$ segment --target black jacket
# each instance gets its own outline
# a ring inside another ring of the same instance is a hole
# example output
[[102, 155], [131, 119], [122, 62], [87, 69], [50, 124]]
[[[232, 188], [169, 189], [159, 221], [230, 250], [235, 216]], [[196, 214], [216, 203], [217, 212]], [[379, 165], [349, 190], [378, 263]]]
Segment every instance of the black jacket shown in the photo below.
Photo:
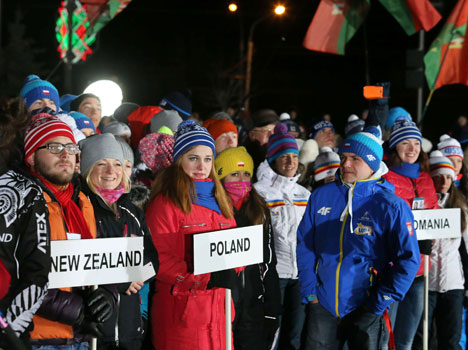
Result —
[[[123, 194], [116, 202], [118, 214], [116, 215], [112, 209], [97, 195], [92, 192], [83, 181], [83, 191], [89, 198], [93, 206], [95, 214], [97, 229], [97, 237], [102, 238], [144, 236], [144, 264], [151, 262], [157, 273], [159, 265], [157, 252], [153, 244], [150, 232], [146, 225], [143, 211], [133, 204], [127, 194]], [[140, 296], [138, 292], [129, 296], [124, 293], [129, 288], [130, 283], [122, 283], [117, 285], [119, 292], [119, 297], [117, 305], [111, 318], [104, 323], [104, 336], [101, 341], [108, 342], [127, 342], [141, 338], [143, 333], [140, 306]]]
[[[232, 291], [236, 306], [236, 318], [234, 328], [234, 340], [237, 344], [236, 334], [246, 334], [242, 331], [236, 333], [236, 330], [250, 330], [255, 332], [260, 330], [265, 322], [265, 318], [273, 319], [277, 319], [281, 312], [280, 291], [278, 275], [276, 269], [276, 258], [273, 241], [272, 230], [270, 220], [266, 220], [264, 224], [264, 262], [260, 264], [249, 265], [241, 273], [240, 277], [239, 290]], [[234, 210], [234, 214], [237, 226], [240, 227], [251, 226], [244, 211], [245, 205], [240, 211]]]

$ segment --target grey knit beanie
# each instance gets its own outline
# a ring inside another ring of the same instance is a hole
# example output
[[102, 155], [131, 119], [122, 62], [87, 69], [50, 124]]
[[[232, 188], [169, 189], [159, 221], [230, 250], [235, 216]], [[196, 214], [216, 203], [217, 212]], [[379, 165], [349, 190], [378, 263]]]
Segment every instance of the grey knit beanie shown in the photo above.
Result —
[[159, 130], [162, 126], [166, 126], [174, 132], [176, 131], [178, 126], [183, 120], [177, 112], [173, 110], [164, 110], [154, 115], [151, 119], [150, 132], [153, 133], [159, 132]]
[[133, 151], [131, 147], [125, 140], [125, 139], [119, 136], [114, 136], [117, 142], [118, 142], [122, 149], [124, 160], [129, 160], [134, 166], [134, 155]]
[[108, 133], [92, 136], [80, 142], [81, 151], [81, 158], [80, 167], [82, 176], [86, 176], [89, 171], [94, 164], [102, 159], [111, 158], [118, 160], [124, 165], [124, 158], [122, 148], [113, 135]]

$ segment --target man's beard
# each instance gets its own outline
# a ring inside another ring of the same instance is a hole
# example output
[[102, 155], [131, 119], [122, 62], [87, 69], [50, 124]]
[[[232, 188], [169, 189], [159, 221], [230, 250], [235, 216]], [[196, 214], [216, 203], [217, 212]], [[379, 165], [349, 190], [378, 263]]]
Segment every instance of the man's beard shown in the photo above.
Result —
[[[34, 168], [35, 172], [42, 176], [46, 180], [51, 183], [58, 186], [63, 186], [69, 184], [73, 178], [74, 172], [69, 173], [63, 172], [57, 173], [55, 174], [50, 172], [50, 167], [36, 160]], [[70, 164], [71, 169], [74, 169], [73, 164], [68, 161], [64, 161]], [[57, 162], [55, 165], [61, 162]]]

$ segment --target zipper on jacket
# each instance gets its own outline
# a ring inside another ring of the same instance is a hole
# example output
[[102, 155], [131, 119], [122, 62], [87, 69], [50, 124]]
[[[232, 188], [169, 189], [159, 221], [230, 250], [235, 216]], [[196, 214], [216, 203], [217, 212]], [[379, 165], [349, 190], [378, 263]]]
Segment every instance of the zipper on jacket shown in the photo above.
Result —
[[220, 227], [222, 228], [224, 226], [229, 226], [232, 224], [226, 223], [220, 223]]
[[120, 299], [120, 294], [118, 294], [117, 297], [116, 311], [115, 330], [115, 342], [117, 347], [119, 347], [119, 317]]
[[340, 270], [343, 258], [343, 242], [344, 230], [347, 219], [349, 212], [350, 211], [346, 211], [346, 212], [342, 225], [340, 233], [340, 253], [339, 260], [336, 272], [336, 281], [335, 302], [335, 310], [337, 317], [340, 317], [339, 310], [339, 278]]
[[206, 223], [200, 223], [202, 224], [197, 224], [183, 225], [182, 228], [197, 227], [202, 227], [206, 226]]

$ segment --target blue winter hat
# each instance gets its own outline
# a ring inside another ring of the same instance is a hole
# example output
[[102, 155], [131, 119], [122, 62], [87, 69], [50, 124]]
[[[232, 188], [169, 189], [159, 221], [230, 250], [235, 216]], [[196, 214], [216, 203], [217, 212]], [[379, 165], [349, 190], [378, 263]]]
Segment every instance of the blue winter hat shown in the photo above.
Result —
[[317, 134], [320, 130], [327, 128], [331, 128], [334, 132], [335, 130], [333, 125], [330, 121], [324, 120], [322, 120], [318, 122], [314, 124], [313, 124], [312, 128], [309, 133], [309, 138], [313, 139]]
[[385, 130], [390, 130], [397, 120], [405, 120], [412, 121], [412, 118], [409, 112], [404, 109], [405, 108], [399, 107], [394, 107], [389, 110], [385, 125]]
[[371, 169], [375, 172], [379, 169], [383, 154], [382, 141], [375, 127], [365, 128], [364, 132], [355, 133], [346, 139], [340, 149], [339, 154], [347, 153], [353, 153], [362, 158]]
[[77, 128], [78, 129], [80, 130], [84, 129], [89, 128], [93, 129], [94, 133], [96, 133], [96, 129], [93, 123], [89, 117], [82, 113], [73, 111], [68, 114], [75, 120], [75, 121]]
[[60, 108], [67, 113], [71, 111], [70, 103], [78, 96], [70, 94], [65, 94], [60, 97]]
[[25, 80], [25, 84], [20, 92], [20, 96], [24, 98], [27, 109], [37, 100], [46, 98], [52, 100], [55, 104], [58, 110], [60, 105], [58, 92], [54, 85], [49, 82], [45, 80], [41, 80], [37, 75], [29, 75]]
[[397, 120], [391, 129], [391, 134], [389, 140], [389, 148], [394, 149], [397, 145], [399, 143], [405, 140], [410, 139], [417, 139], [421, 144], [422, 140], [422, 135], [415, 122], [404, 120]]
[[213, 156], [217, 155], [216, 154], [215, 149], [215, 144], [213, 139], [208, 130], [192, 120], [186, 120], [179, 124], [178, 128], [174, 136], [173, 161], [175, 163], [179, 157], [183, 154], [189, 149], [196, 146], [200, 145], [204, 145], [210, 147], [213, 152]]

